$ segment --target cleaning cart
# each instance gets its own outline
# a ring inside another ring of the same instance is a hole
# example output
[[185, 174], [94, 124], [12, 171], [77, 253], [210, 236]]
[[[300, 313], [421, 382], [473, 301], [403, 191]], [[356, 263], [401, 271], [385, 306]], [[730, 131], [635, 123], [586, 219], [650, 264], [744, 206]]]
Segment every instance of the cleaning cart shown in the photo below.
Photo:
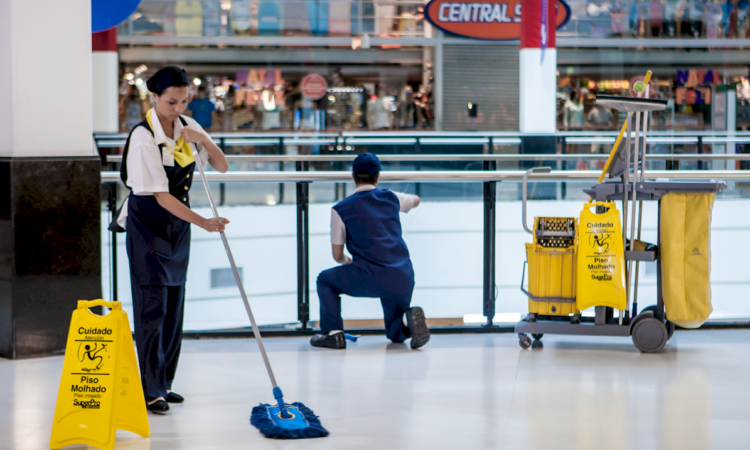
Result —
[[[527, 255], [520, 289], [529, 298], [529, 315], [515, 326], [520, 346], [525, 349], [532, 347], [532, 338], [537, 342], [545, 334], [631, 337], [635, 346], [642, 352], [650, 353], [662, 350], [675, 331], [675, 321], [667, 320], [667, 315], [685, 318], [677, 321], [680, 326], [701, 324], [710, 314], [710, 282], [707, 277], [710, 267], [710, 211], [715, 193], [727, 188], [723, 181], [647, 180], [645, 176], [645, 157], [647, 145], [648, 112], [663, 110], [667, 101], [648, 99], [647, 89], [644, 98], [597, 95], [597, 104], [627, 113], [627, 118], [598, 183], [584, 192], [592, 198], [579, 217], [536, 217], [533, 230], [527, 227], [527, 178], [532, 173], [550, 172], [546, 167], [530, 169], [523, 178], [523, 228], [533, 235], [533, 244], [526, 244]], [[657, 304], [644, 309], [639, 314], [637, 304], [638, 262], [656, 262]], [[658, 236], [656, 246], [641, 242], [643, 201], [659, 201], [657, 224]], [[668, 247], [662, 248], [662, 227], [666, 218], [674, 222], [670, 227]], [[669, 265], [666, 289], [663, 256], [668, 254]], [[594, 307], [594, 317], [582, 317], [581, 310]], [[693, 278], [702, 285], [692, 290]], [[686, 260], [694, 254], [699, 264]], [[665, 308], [665, 289], [670, 303]], [[619, 146], [625, 133], [625, 146]]]

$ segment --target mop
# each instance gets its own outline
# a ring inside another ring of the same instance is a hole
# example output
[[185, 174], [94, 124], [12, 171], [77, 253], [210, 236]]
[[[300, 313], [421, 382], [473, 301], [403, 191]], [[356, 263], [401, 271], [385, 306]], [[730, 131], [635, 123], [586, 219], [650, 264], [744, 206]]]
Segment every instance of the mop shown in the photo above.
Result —
[[[226, 252], [238, 287], [251, 323], [254, 335], [258, 345], [273, 388], [273, 392], [277, 405], [266, 404], [262, 403], [252, 409], [250, 420], [253, 425], [258, 428], [263, 435], [269, 438], [282, 439], [295, 439], [324, 437], [329, 434], [313, 411], [300, 402], [288, 404], [284, 402], [282, 391], [278, 386], [248, 300], [227, 240], [225, 233], [221, 232], [221, 238]], [[200, 159], [196, 157], [196, 162], [214, 217], [219, 217]]]

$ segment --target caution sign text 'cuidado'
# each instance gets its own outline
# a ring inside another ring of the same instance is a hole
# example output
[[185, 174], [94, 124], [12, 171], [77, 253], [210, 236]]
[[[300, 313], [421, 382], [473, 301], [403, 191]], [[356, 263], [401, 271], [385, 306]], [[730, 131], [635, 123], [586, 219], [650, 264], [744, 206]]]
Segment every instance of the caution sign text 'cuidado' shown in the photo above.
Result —
[[[597, 202], [585, 205], [579, 220], [577, 280], [577, 306], [581, 311], [594, 306], [606, 306], [620, 310], [626, 309], [625, 271], [623, 243], [619, 214], [614, 203]], [[607, 211], [599, 214], [590, 211], [595, 205]]]
[[[106, 302], [102, 300], [80, 301], [72, 316], [51, 436], [50, 448], [54, 450], [73, 444], [84, 444], [107, 450], [114, 448], [116, 430], [127, 430], [145, 437], [150, 435], [144, 397], [128, 319], [120, 302]], [[103, 316], [92, 313], [89, 308], [101, 305], [112, 309], [109, 315]]]

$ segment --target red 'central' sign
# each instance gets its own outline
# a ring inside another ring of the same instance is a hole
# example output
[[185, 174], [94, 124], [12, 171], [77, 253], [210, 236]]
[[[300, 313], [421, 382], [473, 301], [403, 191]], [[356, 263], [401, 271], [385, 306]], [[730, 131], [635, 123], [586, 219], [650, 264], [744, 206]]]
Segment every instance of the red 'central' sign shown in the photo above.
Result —
[[[435, 26], [446, 32], [463, 37], [492, 40], [500, 40], [521, 39], [521, 12], [522, 0], [489, 1], [465, 0], [433, 0], [425, 7], [425, 17]], [[553, 3], [556, 8], [556, 28], [560, 27], [566, 23], [571, 14], [570, 8], [563, 0], [557, 0]]]

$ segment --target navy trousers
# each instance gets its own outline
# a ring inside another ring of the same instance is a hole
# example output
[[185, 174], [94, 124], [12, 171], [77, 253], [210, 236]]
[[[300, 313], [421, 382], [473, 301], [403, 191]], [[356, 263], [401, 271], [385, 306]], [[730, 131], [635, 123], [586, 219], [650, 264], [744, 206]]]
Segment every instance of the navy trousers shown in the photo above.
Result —
[[343, 320], [341, 316], [341, 293], [354, 297], [371, 297], [380, 298], [384, 316], [386, 335], [391, 341], [399, 343], [404, 342], [407, 338], [402, 329], [402, 317], [409, 308], [414, 286], [414, 274], [395, 269], [362, 267], [355, 263], [338, 266], [321, 272], [317, 279], [317, 290], [320, 302], [320, 313], [321, 331], [326, 332], [336, 330], [343, 330]]
[[171, 389], [181, 349], [185, 290], [185, 286], [143, 285], [132, 285], [134, 313], [135, 335], [142, 383], [145, 396], [149, 400], [167, 396], [167, 391]]

